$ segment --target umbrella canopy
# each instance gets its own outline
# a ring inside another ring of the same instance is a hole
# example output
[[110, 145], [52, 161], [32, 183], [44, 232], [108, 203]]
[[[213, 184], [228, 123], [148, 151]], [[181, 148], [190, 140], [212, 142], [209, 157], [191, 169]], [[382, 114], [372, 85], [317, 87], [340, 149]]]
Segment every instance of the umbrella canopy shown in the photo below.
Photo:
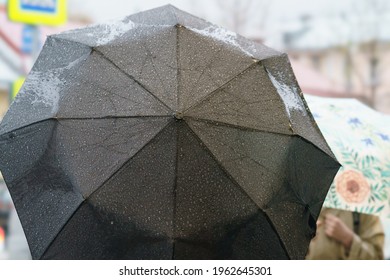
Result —
[[390, 130], [388, 125], [390, 121], [390, 116], [382, 114], [368, 107], [355, 99], [341, 99], [306, 96], [311, 110], [320, 128], [333, 151], [342, 165], [334, 181], [328, 194], [324, 206], [343, 209], [365, 213], [388, 216], [390, 212], [390, 144]]
[[159, 8], [129, 16], [120, 21], [92, 26], [48, 37], [37, 61], [0, 127], [1, 168], [22, 223], [34, 259], [295, 259], [304, 258], [309, 242], [315, 231], [315, 222], [326, 194], [339, 166], [307, 109], [286, 55], [255, 43], [170, 6]]

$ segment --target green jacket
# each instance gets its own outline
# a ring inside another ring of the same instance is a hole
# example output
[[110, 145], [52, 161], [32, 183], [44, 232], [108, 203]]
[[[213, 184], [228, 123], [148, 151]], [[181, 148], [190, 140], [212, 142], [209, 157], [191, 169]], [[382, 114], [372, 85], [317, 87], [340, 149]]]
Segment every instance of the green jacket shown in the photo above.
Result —
[[[311, 242], [306, 259], [337, 260], [361, 260], [384, 259], [384, 254], [383, 250], [384, 244], [384, 231], [381, 223], [379, 217], [371, 215], [359, 214], [360, 220], [358, 231], [358, 234], [355, 233], [349, 253], [346, 252], [342, 244], [326, 236], [324, 230], [324, 226], [318, 226], [316, 235]], [[320, 216], [317, 220], [322, 221], [326, 213], [330, 213], [340, 218], [352, 230], [354, 229], [353, 224], [353, 217], [352, 212], [336, 209], [324, 208], [321, 212]]]

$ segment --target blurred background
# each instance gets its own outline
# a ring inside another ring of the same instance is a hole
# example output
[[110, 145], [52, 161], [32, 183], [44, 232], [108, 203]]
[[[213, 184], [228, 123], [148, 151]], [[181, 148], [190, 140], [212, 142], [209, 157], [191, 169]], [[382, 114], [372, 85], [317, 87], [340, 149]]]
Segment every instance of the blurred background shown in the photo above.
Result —
[[[288, 54], [299, 84], [305, 94], [333, 97], [352, 97], [385, 114], [390, 114], [390, 21], [390, 0], [332, 0], [322, 1], [300, 0], [173, 0], [169, 1], [157, 0], [82, 0], [28, 0], [12, 1], [0, 0], [0, 121], [17, 93], [40, 51], [47, 35], [92, 24], [122, 17], [137, 12], [167, 4], [171, 4], [181, 9], [240, 34], [246, 37]], [[10, 196], [0, 175], [0, 259], [26, 259], [30, 258], [27, 244]], [[384, 218], [383, 223], [386, 229], [386, 258], [390, 258], [390, 222]], [[55, 9], [57, 2], [63, 3], [61, 11]], [[44, 18], [41, 14], [49, 14], [49, 19]], [[19, 5], [20, 10], [14, 11], [15, 5]]]

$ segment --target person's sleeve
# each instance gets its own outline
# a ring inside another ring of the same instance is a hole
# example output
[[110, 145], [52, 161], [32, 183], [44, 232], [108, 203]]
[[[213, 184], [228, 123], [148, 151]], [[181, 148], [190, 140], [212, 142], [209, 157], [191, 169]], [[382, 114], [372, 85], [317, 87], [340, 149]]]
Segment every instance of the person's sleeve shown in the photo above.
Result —
[[359, 229], [360, 236], [354, 234], [353, 240], [349, 252], [343, 249], [343, 258], [347, 260], [366, 260], [383, 259], [384, 257], [383, 249], [384, 245], [384, 233], [382, 225], [379, 218], [375, 216], [361, 214], [361, 220]]

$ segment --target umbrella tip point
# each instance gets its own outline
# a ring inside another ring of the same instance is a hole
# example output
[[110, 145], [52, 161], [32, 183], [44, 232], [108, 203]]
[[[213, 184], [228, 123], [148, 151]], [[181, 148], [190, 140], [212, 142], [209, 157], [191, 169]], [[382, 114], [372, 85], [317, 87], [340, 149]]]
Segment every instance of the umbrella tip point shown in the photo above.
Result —
[[173, 115], [176, 120], [181, 120], [183, 117], [183, 113], [181, 112], [175, 112]]

